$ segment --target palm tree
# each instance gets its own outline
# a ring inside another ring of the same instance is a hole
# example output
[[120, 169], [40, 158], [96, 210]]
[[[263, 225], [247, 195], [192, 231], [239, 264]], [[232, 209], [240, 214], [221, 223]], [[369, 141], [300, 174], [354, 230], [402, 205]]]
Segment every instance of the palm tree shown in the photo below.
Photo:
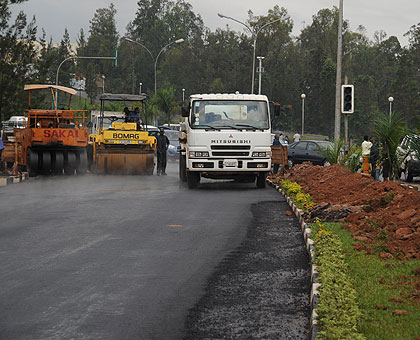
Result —
[[390, 115], [380, 113], [374, 123], [374, 132], [377, 139], [380, 150], [380, 158], [383, 168], [385, 180], [388, 174], [390, 179], [398, 178], [398, 163], [396, 154], [396, 150], [403, 137], [405, 136], [408, 130], [402, 118], [399, 114], [394, 112]]
[[166, 89], [160, 89], [152, 99], [152, 104], [156, 106], [160, 111], [164, 112], [168, 124], [172, 123], [171, 122], [171, 114], [175, 106], [174, 95], [174, 90], [173, 88], [170, 88]]

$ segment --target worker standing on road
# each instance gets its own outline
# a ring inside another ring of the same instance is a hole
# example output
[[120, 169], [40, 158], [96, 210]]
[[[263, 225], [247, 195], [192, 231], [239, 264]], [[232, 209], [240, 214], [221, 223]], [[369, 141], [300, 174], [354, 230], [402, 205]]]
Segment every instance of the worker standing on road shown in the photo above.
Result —
[[2, 151], [4, 150], [4, 146], [1, 136], [0, 139], [0, 172], [2, 169]]
[[[282, 145], [280, 141], [280, 135], [278, 134], [276, 134], [274, 138], [273, 143], [272, 145], [275, 146], [280, 146]], [[279, 168], [280, 164], [274, 164], [273, 169], [273, 173], [276, 174], [278, 173]]]
[[167, 175], [165, 171], [166, 170], [167, 156], [167, 150], [170, 143], [168, 137], [163, 133], [165, 133], [163, 128], [160, 128], [160, 131], [158, 136], [157, 137], [157, 174], [158, 176], [163, 175]]
[[362, 174], [370, 174], [371, 172], [371, 166], [369, 160], [372, 144], [369, 140], [368, 136], [366, 135], [364, 136], [364, 140], [362, 143], [362, 156], [363, 160], [362, 167]]

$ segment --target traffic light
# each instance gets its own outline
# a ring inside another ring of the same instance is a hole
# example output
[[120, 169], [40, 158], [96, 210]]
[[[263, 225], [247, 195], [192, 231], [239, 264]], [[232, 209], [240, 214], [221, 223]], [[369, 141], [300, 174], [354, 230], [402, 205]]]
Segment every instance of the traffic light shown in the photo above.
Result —
[[352, 85], [342, 85], [341, 98], [341, 112], [344, 114], [349, 114], [354, 113], [354, 86]]

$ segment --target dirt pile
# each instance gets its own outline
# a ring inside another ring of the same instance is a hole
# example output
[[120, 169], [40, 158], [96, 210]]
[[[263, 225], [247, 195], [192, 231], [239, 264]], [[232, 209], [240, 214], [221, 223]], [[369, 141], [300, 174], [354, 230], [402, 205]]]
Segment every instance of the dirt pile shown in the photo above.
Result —
[[378, 252], [383, 259], [394, 257], [401, 259], [420, 259], [420, 192], [414, 189], [405, 188], [396, 182], [378, 182], [369, 177], [356, 173], [352, 173], [348, 170], [338, 165], [333, 165], [328, 167], [314, 166], [308, 163], [295, 166], [282, 176], [276, 175], [271, 178], [275, 183], [285, 179], [299, 183], [305, 192], [309, 193], [317, 204], [309, 216], [313, 219], [316, 216], [326, 221], [337, 220], [347, 223], [344, 227], [351, 231], [356, 242], [355, 248], [370, 253]]

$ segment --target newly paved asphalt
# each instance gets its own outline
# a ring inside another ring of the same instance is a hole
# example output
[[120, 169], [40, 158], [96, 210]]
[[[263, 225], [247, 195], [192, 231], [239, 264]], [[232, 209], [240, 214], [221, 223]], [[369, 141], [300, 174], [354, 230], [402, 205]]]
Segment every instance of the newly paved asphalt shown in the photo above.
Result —
[[[185, 324], [189, 310], [194, 308], [205, 293], [208, 280], [225, 257], [239, 247], [246, 238], [249, 228], [255, 221], [251, 207], [264, 202], [279, 202], [278, 213], [283, 215], [287, 205], [274, 189], [257, 189], [254, 184], [205, 182], [198, 190], [191, 191], [179, 184], [176, 165], [170, 164], [167, 177], [117, 176], [41, 177], [0, 188], [0, 340], [133, 339], [182, 339], [185, 335]], [[301, 286], [308, 290], [308, 268], [305, 266]], [[304, 327], [308, 316], [300, 315], [299, 326]], [[301, 288], [296, 303], [302, 304]], [[292, 245], [303, 248], [303, 241]], [[302, 262], [307, 259], [302, 251]]]

